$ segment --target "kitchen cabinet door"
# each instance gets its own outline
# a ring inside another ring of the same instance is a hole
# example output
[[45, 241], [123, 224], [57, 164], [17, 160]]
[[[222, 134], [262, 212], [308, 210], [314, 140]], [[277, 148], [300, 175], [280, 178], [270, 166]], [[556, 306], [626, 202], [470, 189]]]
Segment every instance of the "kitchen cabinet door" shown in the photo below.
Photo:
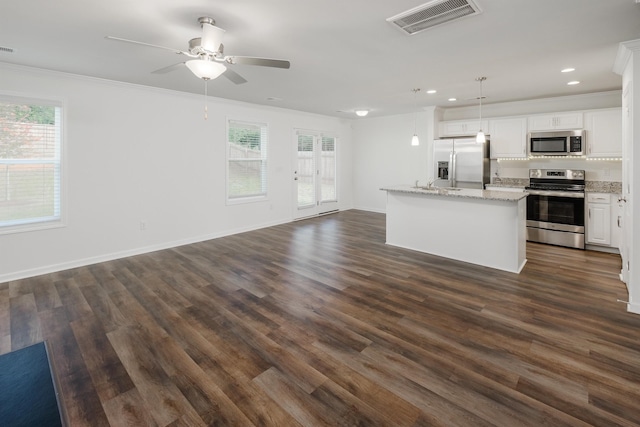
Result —
[[586, 237], [587, 243], [603, 245], [611, 245], [611, 212], [610, 195], [605, 193], [589, 193], [587, 196], [587, 224]]
[[622, 157], [622, 112], [621, 108], [615, 108], [606, 110], [589, 112], [585, 113], [585, 118], [587, 134], [586, 138], [587, 152], [587, 157]]
[[529, 132], [536, 131], [568, 130], [579, 129], [583, 128], [583, 112], [571, 112], [569, 113], [557, 113], [545, 115], [540, 115], [530, 116], [528, 122]]
[[527, 120], [524, 116], [515, 118], [493, 119], [489, 120], [489, 135], [491, 154], [491, 159], [500, 158], [527, 158], [526, 144], [527, 134]]
[[455, 120], [453, 121], [444, 121], [439, 123], [439, 133], [440, 137], [470, 136], [475, 136], [481, 128], [486, 134], [488, 130], [488, 121], [486, 120], [469, 120]]

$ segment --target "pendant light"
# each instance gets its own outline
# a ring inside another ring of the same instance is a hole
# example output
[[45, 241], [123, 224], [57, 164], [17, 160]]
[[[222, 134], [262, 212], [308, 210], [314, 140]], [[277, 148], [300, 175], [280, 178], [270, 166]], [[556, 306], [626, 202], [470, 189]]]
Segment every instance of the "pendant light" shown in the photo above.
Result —
[[411, 145], [414, 146], [419, 146], [419, 139], [417, 135], [417, 102], [416, 100], [417, 94], [420, 90], [420, 88], [416, 88], [412, 90], [414, 93], [414, 108], [416, 109], [414, 123], [414, 134], [411, 140]]
[[485, 78], [487, 77], [479, 77], [475, 80], [478, 81], [480, 85], [479, 108], [480, 124], [480, 128], [476, 136], [476, 142], [479, 143], [484, 143], [486, 142], [486, 138], [484, 133], [482, 129], [482, 101], [483, 97], [482, 92], [482, 82], [487, 79]]

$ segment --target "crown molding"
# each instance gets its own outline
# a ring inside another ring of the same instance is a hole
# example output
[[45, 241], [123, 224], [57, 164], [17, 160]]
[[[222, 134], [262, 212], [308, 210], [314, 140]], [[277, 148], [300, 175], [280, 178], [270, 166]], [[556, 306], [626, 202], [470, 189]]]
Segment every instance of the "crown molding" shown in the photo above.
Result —
[[629, 61], [631, 57], [633, 52], [640, 51], [640, 39], [630, 40], [632, 41], [623, 42], [619, 44], [618, 50], [616, 58], [614, 62], [613, 71], [617, 74], [622, 75], [626, 66]]

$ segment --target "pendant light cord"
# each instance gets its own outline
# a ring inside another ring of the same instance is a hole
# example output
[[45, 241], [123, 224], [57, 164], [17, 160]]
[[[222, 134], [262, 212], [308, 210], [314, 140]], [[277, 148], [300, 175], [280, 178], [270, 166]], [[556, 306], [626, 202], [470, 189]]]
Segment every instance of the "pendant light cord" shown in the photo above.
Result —
[[414, 108], [415, 112], [414, 123], [414, 134], [417, 134], [417, 93], [420, 89], [418, 88], [416, 89], [414, 89]]
[[482, 107], [483, 91], [482, 89], [483, 85], [483, 81], [486, 80], [486, 77], [479, 77], [475, 80], [479, 81], [480, 85], [479, 105], [480, 126], [481, 128], [482, 126]]
[[475, 81], [479, 81], [480, 85], [479, 106], [479, 118], [480, 116], [479, 130], [476, 136], [476, 142], [479, 143], [484, 143], [486, 142], [486, 138], [482, 128], [482, 108], [483, 90], [482, 92], [483, 81], [486, 80], [486, 77], [478, 77]]
[[480, 124], [480, 128], [482, 128], [482, 84], [483, 80], [481, 77], [480, 82], [480, 88], [479, 107], [479, 112]]

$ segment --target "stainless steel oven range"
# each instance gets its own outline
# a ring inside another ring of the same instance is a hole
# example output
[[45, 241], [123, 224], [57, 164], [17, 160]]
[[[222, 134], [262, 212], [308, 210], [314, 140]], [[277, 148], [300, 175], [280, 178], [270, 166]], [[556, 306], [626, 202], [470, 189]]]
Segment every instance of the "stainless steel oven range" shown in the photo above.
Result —
[[529, 194], [527, 198], [527, 240], [537, 242], [582, 249], [585, 247], [585, 170], [555, 169], [529, 169], [530, 184], [526, 189]]

